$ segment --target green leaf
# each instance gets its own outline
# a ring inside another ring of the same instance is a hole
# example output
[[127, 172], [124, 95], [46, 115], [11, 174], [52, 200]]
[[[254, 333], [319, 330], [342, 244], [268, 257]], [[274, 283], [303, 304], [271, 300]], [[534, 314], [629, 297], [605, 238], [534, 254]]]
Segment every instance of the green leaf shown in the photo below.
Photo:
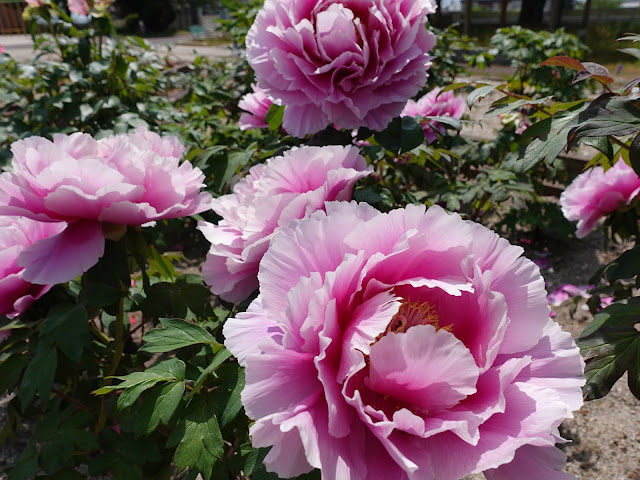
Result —
[[136, 465], [132, 465], [128, 463], [116, 462], [114, 465], [113, 470], [114, 480], [143, 480], [142, 470]]
[[237, 171], [240, 168], [248, 163], [256, 149], [253, 145], [245, 149], [232, 149], [225, 151], [223, 155], [220, 155], [218, 160], [212, 164], [209, 170], [213, 175], [213, 181], [210, 186], [215, 190], [219, 191], [224, 187]]
[[44, 339], [49, 338], [53, 340], [64, 354], [72, 361], [78, 363], [81, 359], [84, 348], [88, 346], [91, 340], [88, 323], [88, 316], [84, 306], [80, 305], [73, 306], [66, 304], [54, 306], [48, 313], [40, 332]]
[[223, 411], [220, 417], [220, 423], [223, 428], [231, 422], [238, 414], [242, 408], [241, 393], [245, 385], [245, 373], [243, 369], [234, 365], [236, 369], [236, 373], [229, 383], [232, 388], [229, 393], [225, 393], [220, 397], [216, 397], [216, 394], [223, 391], [221, 389], [215, 392], [214, 395], [215, 401], [224, 405]]
[[178, 275], [178, 274], [173, 265], [169, 259], [162, 255], [153, 247], [150, 248], [152, 257], [149, 260], [149, 267], [150, 271], [154, 271], [160, 274], [161, 278], [173, 281]]
[[57, 356], [55, 348], [49, 348], [48, 350], [41, 352], [30, 362], [25, 371], [18, 395], [23, 409], [30, 404], [37, 391], [42, 401], [47, 401], [50, 395], [50, 391], [53, 383], [57, 364]]
[[594, 321], [584, 329], [577, 342], [586, 361], [585, 375], [587, 382], [584, 388], [585, 398], [589, 400], [600, 398], [606, 395], [618, 379], [627, 371], [629, 388], [634, 395], [640, 400], [640, 298], [632, 298], [627, 301], [616, 302], [595, 315]]
[[173, 430], [168, 440], [168, 447], [178, 445], [174, 457], [174, 462], [178, 471], [181, 472], [188, 468], [192, 471], [198, 471], [205, 480], [211, 480], [212, 465], [223, 455], [223, 440], [215, 413], [215, 404], [207, 402], [206, 396], [197, 394], [188, 405], [185, 419]]
[[[117, 403], [117, 410], [123, 410], [134, 404], [141, 394], [146, 390], [156, 385], [161, 380], [155, 379], [149, 379], [127, 388], [125, 388], [118, 398]], [[107, 393], [120, 388], [114, 388], [104, 387], [93, 393], [98, 394]]]
[[216, 346], [220, 345], [213, 337], [210, 333], [203, 328], [180, 319], [160, 319], [163, 328], [149, 331], [143, 338], [145, 345], [139, 350], [154, 353], [158, 353], [167, 352], [192, 345], [201, 344], [207, 344]]
[[135, 422], [135, 430], [137, 435], [147, 435], [154, 431], [161, 422], [167, 425], [179, 404], [185, 389], [185, 382], [179, 382], [165, 385], [160, 388], [154, 388], [152, 392], [146, 397], [140, 409], [136, 411]]
[[637, 105], [637, 100], [626, 97], [619, 97], [614, 94], [605, 94], [588, 104], [587, 108], [566, 125], [572, 127], [569, 133], [571, 146], [586, 137], [595, 137], [611, 135], [618, 136], [624, 136], [637, 133], [640, 129], [640, 110]]
[[110, 377], [122, 380], [121, 384], [105, 386], [93, 392], [96, 395], [101, 395], [109, 393], [115, 390], [125, 389], [118, 400], [118, 408], [123, 409], [133, 404], [142, 392], [160, 382], [180, 382], [184, 380], [186, 367], [182, 360], [176, 358], [172, 358], [167, 360], [162, 361], [142, 372], [134, 372], [126, 376]]
[[156, 318], [169, 317], [185, 318], [190, 310], [200, 317], [208, 317], [211, 310], [210, 298], [211, 294], [209, 289], [203, 282], [201, 276], [193, 275], [184, 275], [177, 278], [175, 283], [159, 282], [152, 285], [147, 290], [147, 298], [141, 303], [141, 308], [145, 315], [152, 316]]
[[618, 280], [633, 278], [640, 274], [640, 245], [633, 248], [622, 253], [620, 256], [610, 263], [601, 268], [589, 281], [590, 284], [595, 285], [603, 278], [610, 282], [614, 282]]
[[199, 376], [195, 383], [192, 391], [189, 396], [195, 395], [199, 390], [204, 382], [207, 376], [212, 372], [227, 359], [231, 356], [231, 352], [224, 348], [221, 348], [215, 355], [212, 360], [210, 364]]
[[270, 105], [270, 106], [265, 117], [265, 122], [269, 125], [269, 130], [274, 131], [278, 131], [282, 125], [285, 106], [283, 105], [281, 106], [274, 103]]
[[35, 477], [38, 467], [38, 455], [33, 442], [30, 442], [12, 467], [8, 478], [11, 480], [31, 480]]
[[630, 163], [635, 173], [640, 177], [640, 134], [637, 134], [631, 143], [629, 151], [629, 157]]
[[519, 109], [528, 105], [538, 105], [543, 104], [552, 97], [546, 97], [538, 99], [515, 99], [511, 97], [505, 97], [493, 103], [490, 110], [486, 113], [486, 117], [491, 117], [496, 116], [510, 112], [514, 110]]
[[388, 150], [396, 154], [400, 154], [412, 150], [424, 142], [424, 131], [421, 125], [412, 117], [395, 117], [383, 131], [374, 134], [374, 139]]
[[494, 90], [499, 87], [504, 87], [506, 84], [501, 84], [497, 85], [484, 85], [472, 91], [467, 97], [467, 104], [470, 108], [480, 99], [484, 97]]
[[597, 149], [598, 150], [609, 159], [613, 159], [614, 153], [613, 146], [609, 140], [609, 138], [605, 136], [606, 137], [588, 137], [583, 140], [585, 144]]
[[10, 356], [1, 363], [0, 364], [0, 394], [7, 392], [8, 393], [14, 390], [24, 369], [29, 361], [29, 356], [22, 354], [15, 354]]
[[164, 360], [147, 369], [146, 372], [155, 374], [164, 375], [177, 381], [181, 381], [185, 379], [186, 364], [178, 358], [169, 358], [171, 359]]

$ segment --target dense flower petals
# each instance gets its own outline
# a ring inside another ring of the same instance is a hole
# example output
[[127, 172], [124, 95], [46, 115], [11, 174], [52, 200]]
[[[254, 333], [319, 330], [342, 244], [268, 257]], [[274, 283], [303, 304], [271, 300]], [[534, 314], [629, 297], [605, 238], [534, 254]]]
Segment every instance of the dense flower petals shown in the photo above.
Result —
[[[247, 312], [227, 321], [225, 346], [245, 364], [247, 384], [241, 398], [249, 416], [257, 420], [251, 431], [254, 446], [273, 447], [265, 460], [268, 469], [282, 476], [297, 475], [319, 467], [324, 479], [383, 479], [458, 480], [469, 474], [484, 471], [499, 480], [527, 465], [542, 478], [561, 478], [562, 456], [555, 453], [559, 424], [582, 405], [583, 363], [572, 337], [549, 319], [543, 282], [536, 265], [520, 256], [522, 252], [487, 229], [435, 208], [409, 207], [383, 214], [357, 203], [331, 202], [305, 219], [293, 221], [274, 236], [259, 268], [260, 295]], [[247, 338], [241, 338], [244, 325]]]
[[560, 202], [563, 213], [568, 220], [578, 221], [576, 235], [579, 238], [585, 237], [595, 226], [599, 219], [623, 206], [629, 205], [637, 196], [640, 192], [640, 179], [636, 172], [620, 157], [617, 162], [606, 172], [599, 166], [581, 174], [573, 181], [561, 195]]
[[435, 11], [435, 4], [427, 0], [416, 2], [412, 0], [374, 0], [368, 3], [354, 0], [277, 1], [267, 0], [247, 35], [247, 58], [255, 72], [259, 87], [270, 97], [286, 106], [282, 125], [291, 134], [299, 137], [319, 131], [332, 122], [349, 129], [366, 126], [375, 130], [383, 130], [393, 117], [399, 115], [408, 99], [417, 93], [424, 84], [431, 57], [427, 53], [435, 43], [435, 37], [424, 28], [427, 14]]
[[124, 232], [127, 225], [143, 225], [155, 220], [190, 215], [209, 209], [212, 201], [211, 194], [200, 191], [204, 177], [201, 171], [187, 162], [179, 164], [184, 148], [176, 137], [164, 137], [140, 128], [132, 133], [95, 140], [89, 134], [77, 133], [69, 135], [55, 134], [52, 141], [39, 137], [30, 137], [11, 144], [13, 171], [0, 174], [0, 215], [21, 216], [43, 222], [65, 222], [68, 226], [60, 235], [42, 240], [28, 247], [20, 256], [20, 265], [25, 267], [24, 277], [34, 283], [49, 284], [68, 281], [85, 272], [99, 260], [104, 250], [103, 228], [114, 225]]
[[[401, 116], [417, 117], [440, 116], [446, 116], [457, 119], [461, 118], [466, 108], [466, 103], [463, 97], [457, 96], [451, 91], [440, 93], [442, 88], [436, 88], [426, 94], [417, 101], [409, 100], [403, 110]], [[427, 143], [431, 143], [438, 139], [437, 133], [445, 133], [441, 124], [435, 120], [423, 119], [421, 122]]]
[[18, 263], [19, 256], [32, 245], [59, 234], [65, 227], [65, 223], [38, 222], [26, 218], [0, 217], [0, 314], [13, 318], [25, 312], [32, 303], [46, 293], [52, 286], [46, 282], [35, 284], [24, 278], [24, 270]]
[[[371, 169], [355, 147], [328, 146], [324, 147], [304, 147], [291, 150], [269, 160], [266, 165], [257, 165], [250, 170], [248, 175], [234, 186], [233, 193], [214, 199], [213, 210], [224, 218], [216, 225], [201, 221], [198, 227], [212, 244], [203, 268], [203, 276], [213, 293], [230, 302], [238, 303], [247, 298], [257, 287], [258, 266], [269, 245], [270, 240], [276, 231], [287, 226], [290, 221], [303, 218], [324, 207], [324, 202], [334, 200], [349, 200], [356, 181], [371, 173]], [[264, 296], [265, 308], [269, 309], [270, 298]], [[297, 283], [297, 276], [290, 279]]]

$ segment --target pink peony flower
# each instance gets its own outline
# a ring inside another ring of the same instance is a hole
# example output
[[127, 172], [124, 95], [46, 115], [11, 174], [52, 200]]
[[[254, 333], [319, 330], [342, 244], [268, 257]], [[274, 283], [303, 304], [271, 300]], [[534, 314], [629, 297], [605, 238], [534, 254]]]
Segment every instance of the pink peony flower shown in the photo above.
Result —
[[79, 15], [87, 16], [90, 13], [91, 7], [88, 1], [84, 0], [68, 0], [68, 8], [71, 13], [75, 13]]
[[32, 283], [51, 284], [66, 282], [88, 270], [104, 253], [105, 236], [116, 240], [124, 234], [127, 225], [141, 225], [154, 220], [186, 216], [209, 209], [211, 205], [211, 195], [200, 191], [205, 176], [188, 162], [178, 163], [183, 147], [175, 137], [161, 137], [144, 129], [95, 141], [89, 134], [54, 135], [53, 142], [37, 136], [15, 142], [11, 147], [13, 154], [13, 171], [0, 174], [0, 215], [24, 216], [43, 222], [67, 222], [67, 228], [57, 235], [36, 242], [20, 254], [18, 264], [24, 268], [23, 277]]
[[25, 1], [29, 6], [36, 7], [42, 6], [44, 4], [43, 0], [25, 0]]
[[577, 286], [570, 284], [562, 284], [552, 292], [547, 295], [547, 299], [550, 304], [557, 307], [570, 298], [577, 296], [585, 298], [589, 298], [588, 290], [594, 287], [589, 285], [581, 286]]
[[565, 455], [553, 446], [560, 440], [556, 427], [582, 405], [583, 362], [572, 337], [550, 319], [543, 280], [536, 265], [520, 255], [523, 251], [482, 226], [448, 214], [439, 207], [410, 206], [383, 215], [365, 204], [334, 202], [304, 220], [292, 222], [274, 238], [259, 267], [260, 295], [246, 311], [227, 321], [224, 327], [225, 345], [245, 368], [246, 384], [241, 399], [249, 417], [256, 420], [250, 431], [254, 447], [273, 446], [264, 461], [268, 469], [287, 479], [320, 467], [324, 480], [391, 479], [454, 480], [482, 470], [488, 480], [557, 480], [573, 478], [560, 472]]
[[[13, 318], [25, 312], [28, 307], [50, 289], [52, 285], [38, 285], [30, 283], [23, 278], [23, 268], [18, 265], [19, 254], [36, 242], [59, 234], [65, 227], [64, 223], [39, 222], [25, 218], [0, 216], [0, 314]], [[3, 333], [9, 334], [9, 331], [0, 332], [0, 340]]]
[[257, 85], [253, 85], [253, 92], [243, 96], [238, 105], [240, 109], [246, 111], [240, 116], [239, 125], [241, 130], [268, 128], [266, 117], [268, 111], [273, 102]]
[[[423, 96], [417, 101], [409, 100], [402, 112], [401, 116], [417, 117], [438, 116], [447, 116], [458, 119], [462, 117], [466, 107], [464, 98], [454, 95], [452, 91], [448, 91], [440, 94], [441, 88], [436, 88]], [[436, 141], [438, 137], [437, 132], [443, 134], [446, 132], [440, 123], [433, 120], [422, 120], [421, 122], [428, 144]]]
[[569, 220], [578, 221], [576, 234], [577, 238], [583, 238], [593, 229], [600, 218], [615, 211], [622, 206], [629, 205], [634, 198], [640, 193], [640, 179], [631, 167], [620, 158], [613, 166], [605, 172], [603, 168], [598, 166], [577, 176], [560, 196], [560, 201], [563, 214]]
[[375, 130], [383, 130], [393, 118], [399, 115], [407, 100], [418, 92], [424, 85], [431, 57], [426, 53], [435, 45], [435, 37], [425, 29], [426, 15], [435, 11], [435, 4], [430, 0], [371, 0], [366, 2], [359, 0], [267, 0], [246, 37], [247, 59], [255, 71], [258, 84], [269, 96], [286, 105], [283, 124], [287, 132], [299, 137], [320, 131], [332, 122], [349, 129], [365, 126]]
[[372, 172], [371, 168], [367, 168], [366, 162], [355, 147], [328, 146], [324, 147], [304, 147], [287, 151], [281, 156], [270, 159], [267, 163], [254, 166], [246, 177], [236, 184], [232, 194], [223, 196], [214, 200], [213, 210], [223, 218], [216, 226], [202, 221], [198, 227], [212, 244], [203, 268], [204, 281], [211, 286], [211, 291], [225, 300], [237, 303], [247, 298], [258, 287], [257, 274], [260, 260], [264, 254], [274, 233], [293, 219], [300, 219], [323, 207], [326, 200], [350, 200], [354, 183]]

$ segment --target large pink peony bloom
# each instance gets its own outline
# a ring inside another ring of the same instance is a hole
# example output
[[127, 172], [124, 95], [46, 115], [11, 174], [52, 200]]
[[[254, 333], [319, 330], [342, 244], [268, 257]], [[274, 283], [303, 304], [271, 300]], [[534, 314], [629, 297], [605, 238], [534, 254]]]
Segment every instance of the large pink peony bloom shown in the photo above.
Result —
[[580, 238], [584, 237], [593, 229], [600, 218], [614, 211], [622, 206], [628, 205], [640, 192], [640, 179], [633, 169], [620, 158], [612, 167], [605, 172], [603, 168], [599, 166], [581, 174], [572, 182], [560, 196], [560, 202], [564, 216], [570, 221], [578, 220], [576, 235]]
[[[451, 90], [440, 94], [441, 88], [436, 88], [426, 94], [417, 101], [409, 100], [402, 112], [401, 116], [417, 117], [438, 116], [447, 116], [458, 119], [462, 117], [466, 107], [465, 99], [459, 96], [455, 96]], [[434, 142], [438, 137], [436, 130], [442, 133], [445, 132], [441, 124], [433, 120], [423, 120], [422, 123], [425, 136], [428, 143]]]
[[224, 327], [225, 345], [245, 368], [247, 382], [241, 397], [248, 416], [256, 420], [250, 431], [254, 447], [273, 446], [265, 459], [267, 468], [285, 479], [320, 467], [324, 480], [386, 479], [454, 480], [482, 470], [488, 480], [557, 480], [573, 478], [560, 472], [565, 455], [555, 447], [560, 423], [582, 405], [583, 363], [572, 337], [550, 319], [544, 283], [537, 267], [504, 239], [482, 226], [448, 214], [440, 208], [410, 206], [383, 215], [366, 204], [334, 202], [305, 220], [293, 222], [274, 238], [259, 267], [260, 295], [245, 312], [228, 321]]
[[435, 4], [430, 0], [267, 0], [246, 37], [247, 59], [255, 71], [259, 86], [271, 97], [286, 105], [283, 125], [287, 132], [299, 137], [322, 130], [332, 122], [349, 129], [365, 126], [375, 130], [384, 129], [391, 120], [401, 112], [406, 102], [423, 87], [431, 57], [426, 53], [435, 45], [435, 37], [425, 29], [426, 15], [435, 11]]
[[239, 121], [239, 125], [241, 130], [268, 128], [266, 117], [269, 109], [273, 102], [258, 85], [253, 85], [253, 92], [246, 95], [240, 100], [238, 105], [245, 113], [241, 114]]
[[116, 237], [123, 235], [127, 225], [140, 225], [154, 220], [186, 216], [211, 208], [211, 195], [200, 191], [205, 176], [188, 162], [178, 163], [184, 147], [173, 137], [161, 137], [144, 129], [135, 132], [96, 140], [87, 134], [55, 135], [53, 141], [38, 137], [31, 137], [14, 143], [11, 148], [13, 153], [13, 171], [0, 174], [0, 215], [22, 216], [45, 222], [67, 222], [67, 228], [58, 235], [38, 241], [21, 253], [17, 264], [24, 267], [23, 277], [32, 283], [51, 284], [69, 281], [92, 267], [104, 253], [105, 235]]
[[[18, 257], [21, 252], [36, 242], [59, 234], [65, 227], [64, 223], [39, 222], [23, 217], [10, 217], [0, 216], [0, 314], [13, 318], [23, 313], [35, 300], [39, 298], [50, 289], [52, 285], [39, 285], [33, 284], [23, 279], [23, 268], [18, 265]], [[4, 332], [0, 332], [0, 339]]]
[[203, 268], [204, 281], [211, 286], [211, 291], [225, 300], [237, 303], [247, 298], [258, 286], [257, 275], [259, 262], [264, 254], [275, 231], [284, 226], [292, 219], [300, 219], [323, 207], [326, 200], [350, 200], [354, 183], [371, 172], [364, 158], [360, 156], [356, 147], [327, 146], [323, 147], [304, 147], [286, 152], [281, 156], [270, 159], [266, 164], [254, 166], [246, 177], [236, 184], [232, 194], [223, 196], [214, 200], [213, 210], [224, 218], [217, 226], [201, 221], [200, 228], [212, 245]]

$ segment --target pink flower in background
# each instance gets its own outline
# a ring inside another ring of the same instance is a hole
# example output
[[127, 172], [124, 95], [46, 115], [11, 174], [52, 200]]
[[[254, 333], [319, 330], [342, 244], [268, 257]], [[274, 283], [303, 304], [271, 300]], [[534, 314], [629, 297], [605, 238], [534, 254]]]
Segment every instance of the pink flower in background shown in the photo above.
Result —
[[268, 111], [273, 102], [257, 85], [253, 85], [253, 92], [243, 96], [238, 105], [238, 107], [246, 112], [240, 115], [239, 124], [241, 130], [268, 128], [266, 117]]
[[605, 172], [603, 167], [598, 166], [577, 176], [560, 196], [560, 201], [563, 214], [569, 220], [578, 221], [576, 234], [577, 238], [583, 238], [594, 228], [599, 219], [623, 206], [629, 205], [634, 198], [640, 193], [640, 179], [632, 168], [619, 158], [617, 162]]
[[[65, 223], [40, 222], [20, 217], [6, 217], [0, 216], [0, 314], [13, 318], [25, 312], [28, 307], [50, 289], [52, 285], [38, 285], [30, 283], [23, 278], [23, 268], [18, 265], [19, 254], [36, 242], [59, 234], [65, 227]], [[4, 332], [0, 332], [0, 341], [2, 336]]]
[[9, 330], [2, 330], [4, 331], [0, 331], [0, 343], [2, 342], [11, 335], [11, 331]]
[[359, 0], [267, 0], [246, 37], [247, 58], [256, 73], [258, 85], [272, 98], [286, 105], [283, 124], [287, 132], [299, 137], [322, 130], [331, 122], [349, 130], [363, 126], [382, 131], [394, 117], [399, 115], [407, 100], [416, 94], [426, 81], [426, 71], [430, 64], [428, 52], [435, 44], [435, 37], [425, 29], [427, 14], [435, 11], [435, 4], [430, 0], [371, 0], [366, 2]]
[[235, 184], [232, 194], [214, 199], [213, 210], [223, 218], [216, 226], [202, 221], [198, 227], [212, 244], [203, 268], [204, 279], [214, 293], [227, 301], [237, 303], [247, 298], [258, 286], [257, 276], [259, 263], [266, 250], [274, 233], [294, 219], [300, 219], [323, 207], [326, 200], [350, 200], [355, 182], [371, 173], [371, 168], [367, 168], [366, 161], [355, 147], [327, 146], [323, 147], [304, 147], [287, 151], [283, 155], [270, 159], [267, 163], [254, 166], [246, 177]]
[[589, 298], [588, 290], [594, 287], [589, 285], [581, 286], [577, 286], [570, 284], [562, 284], [552, 292], [547, 295], [547, 299], [552, 306], [559, 306], [570, 298], [577, 296], [584, 298]]
[[24, 268], [23, 277], [32, 283], [51, 284], [66, 282], [85, 272], [98, 261], [104, 251], [105, 237], [116, 239], [124, 234], [127, 225], [141, 225], [154, 220], [179, 217], [201, 212], [211, 207], [212, 195], [200, 191], [205, 176], [188, 162], [179, 163], [183, 148], [175, 137], [162, 137], [146, 130], [95, 140], [89, 134], [54, 135], [53, 142], [37, 136], [15, 142], [11, 147], [13, 171], [0, 174], [0, 215], [24, 216], [38, 221], [67, 223], [66, 229], [57, 235], [36, 242], [20, 254], [18, 264]]
[[43, 5], [43, 0], [25, 0], [25, 1], [29, 6], [38, 7]]
[[410, 206], [383, 215], [366, 204], [334, 202], [304, 220], [292, 222], [274, 237], [259, 267], [260, 296], [247, 309], [224, 325], [225, 345], [245, 368], [247, 382], [241, 397], [248, 416], [256, 421], [250, 430], [254, 447], [272, 447], [264, 461], [268, 469], [287, 479], [320, 467], [324, 480], [382, 480], [395, 479], [455, 480], [482, 470], [488, 480], [562, 480], [574, 477], [559, 472], [566, 456], [554, 446], [560, 440], [557, 427], [582, 405], [583, 361], [572, 337], [550, 319], [544, 283], [537, 267], [521, 255], [522, 251], [486, 228], [436, 207]]
[[[458, 119], [461, 118], [466, 108], [466, 104], [464, 98], [459, 96], [455, 96], [451, 90], [440, 94], [441, 88], [436, 88], [426, 94], [417, 101], [409, 100], [402, 112], [400, 116], [419, 117], [434, 116], [447, 116]], [[438, 137], [437, 132], [443, 134], [446, 132], [442, 125], [438, 122], [433, 120], [422, 120], [425, 137], [428, 143], [436, 141]]]
[[85, 16], [89, 15], [91, 8], [90, 3], [86, 0], [68, 0], [68, 8], [70, 12]]

